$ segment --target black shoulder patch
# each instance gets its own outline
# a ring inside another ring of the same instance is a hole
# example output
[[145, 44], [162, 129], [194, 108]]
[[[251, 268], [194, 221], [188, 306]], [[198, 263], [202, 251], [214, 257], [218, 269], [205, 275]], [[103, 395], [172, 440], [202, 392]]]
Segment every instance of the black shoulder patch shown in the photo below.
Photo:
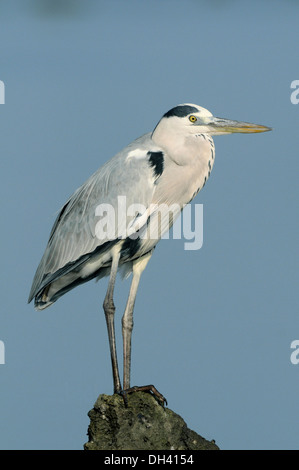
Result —
[[153, 167], [155, 176], [158, 177], [163, 173], [164, 167], [164, 156], [162, 151], [152, 152], [154, 151], [149, 151], [148, 153], [150, 166]]
[[163, 117], [168, 117], [166, 118], [173, 116], [181, 117], [185, 117], [189, 114], [198, 112], [198, 109], [192, 106], [186, 105], [181, 105], [173, 108], [166, 113], [165, 113]]

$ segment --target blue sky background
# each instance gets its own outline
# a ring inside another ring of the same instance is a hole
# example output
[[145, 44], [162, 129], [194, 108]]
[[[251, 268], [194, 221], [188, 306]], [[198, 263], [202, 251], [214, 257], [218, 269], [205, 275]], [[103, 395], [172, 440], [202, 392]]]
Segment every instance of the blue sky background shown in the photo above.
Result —
[[[153, 383], [167, 397], [170, 408], [181, 415], [190, 427], [208, 439], [215, 439], [221, 449], [298, 449], [298, 405], [299, 365], [292, 365], [290, 343], [299, 338], [298, 291], [298, 181], [299, 105], [292, 105], [290, 83], [299, 77], [298, 3], [294, 1], [175, 1], [28, 1], [0, 1], [0, 78], [5, 84], [5, 105], [0, 105], [1, 197], [1, 296], [0, 339], [5, 343], [6, 363], [0, 366], [0, 449], [82, 449], [89, 421], [87, 415], [100, 393], [112, 394], [112, 379], [106, 327], [102, 306], [108, 279], [91, 282], [72, 291], [44, 312], [36, 312], [27, 299], [35, 269], [43, 253], [55, 215], [71, 193], [108, 159], [135, 138], [153, 129], [163, 113], [178, 103], [191, 102], [208, 108], [217, 116], [259, 123], [274, 127], [273, 133], [215, 137], [216, 159], [211, 178], [193, 203], [204, 204], [204, 246], [198, 251], [184, 251], [184, 240], [164, 240], [159, 244], [141, 280], [134, 316], [132, 384]], [[118, 350], [121, 355], [121, 320], [130, 282], [118, 280], [116, 291]]]

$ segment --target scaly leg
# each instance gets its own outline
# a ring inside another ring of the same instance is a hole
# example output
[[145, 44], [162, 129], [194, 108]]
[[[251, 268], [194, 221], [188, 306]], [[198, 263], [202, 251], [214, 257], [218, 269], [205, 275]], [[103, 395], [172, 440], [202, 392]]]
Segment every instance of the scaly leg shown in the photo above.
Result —
[[114, 321], [115, 307], [113, 297], [115, 283], [120, 255], [119, 251], [117, 247], [113, 254], [110, 276], [106, 295], [104, 301], [103, 305], [107, 326], [112, 366], [114, 389], [114, 393], [118, 393], [122, 390], [119, 373], [116, 348], [115, 333]]
[[133, 277], [131, 285], [128, 299], [125, 311], [122, 320], [123, 349], [123, 360], [124, 368], [123, 385], [123, 389], [126, 390], [130, 388], [130, 379], [131, 357], [131, 340], [133, 325], [133, 313], [136, 296], [139, 283], [141, 275], [147, 264], [151, 256], [152, 252], [151, 252], [136, 260], [133, 263]]

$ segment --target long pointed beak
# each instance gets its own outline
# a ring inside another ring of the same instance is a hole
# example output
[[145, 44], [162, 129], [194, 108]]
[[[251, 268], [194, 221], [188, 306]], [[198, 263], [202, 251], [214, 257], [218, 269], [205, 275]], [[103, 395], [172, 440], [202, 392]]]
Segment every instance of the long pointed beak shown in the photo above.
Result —
[[212, 117], [209, 123], [208, 122], [208, 126], [211, 130], [211, 133], [215, 134], [215, 135], [231, 133], [257, 133], [264, 132], [272, 130], [272, 128], [262, 125], [244, 122], [231, 120], [222, 118]]

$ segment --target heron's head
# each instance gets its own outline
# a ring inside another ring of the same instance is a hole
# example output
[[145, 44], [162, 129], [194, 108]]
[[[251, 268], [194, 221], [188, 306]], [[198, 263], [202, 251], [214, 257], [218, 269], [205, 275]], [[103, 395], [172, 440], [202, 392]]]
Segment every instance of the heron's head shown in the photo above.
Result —
[[214, 117], [211, 112], [204, 108], [194, 104], [182, 104], [173, 108], [164, 115], [156, 127], [153, 133], [157, 138], [166, 136], [166, 134], [180, 136], [196, 135], [197, 134], [207, 133], [211, 135], [221, 135], [233, 133], [257, 133], [271, 130], [271, 128], [261, 125], [221, 118]]

